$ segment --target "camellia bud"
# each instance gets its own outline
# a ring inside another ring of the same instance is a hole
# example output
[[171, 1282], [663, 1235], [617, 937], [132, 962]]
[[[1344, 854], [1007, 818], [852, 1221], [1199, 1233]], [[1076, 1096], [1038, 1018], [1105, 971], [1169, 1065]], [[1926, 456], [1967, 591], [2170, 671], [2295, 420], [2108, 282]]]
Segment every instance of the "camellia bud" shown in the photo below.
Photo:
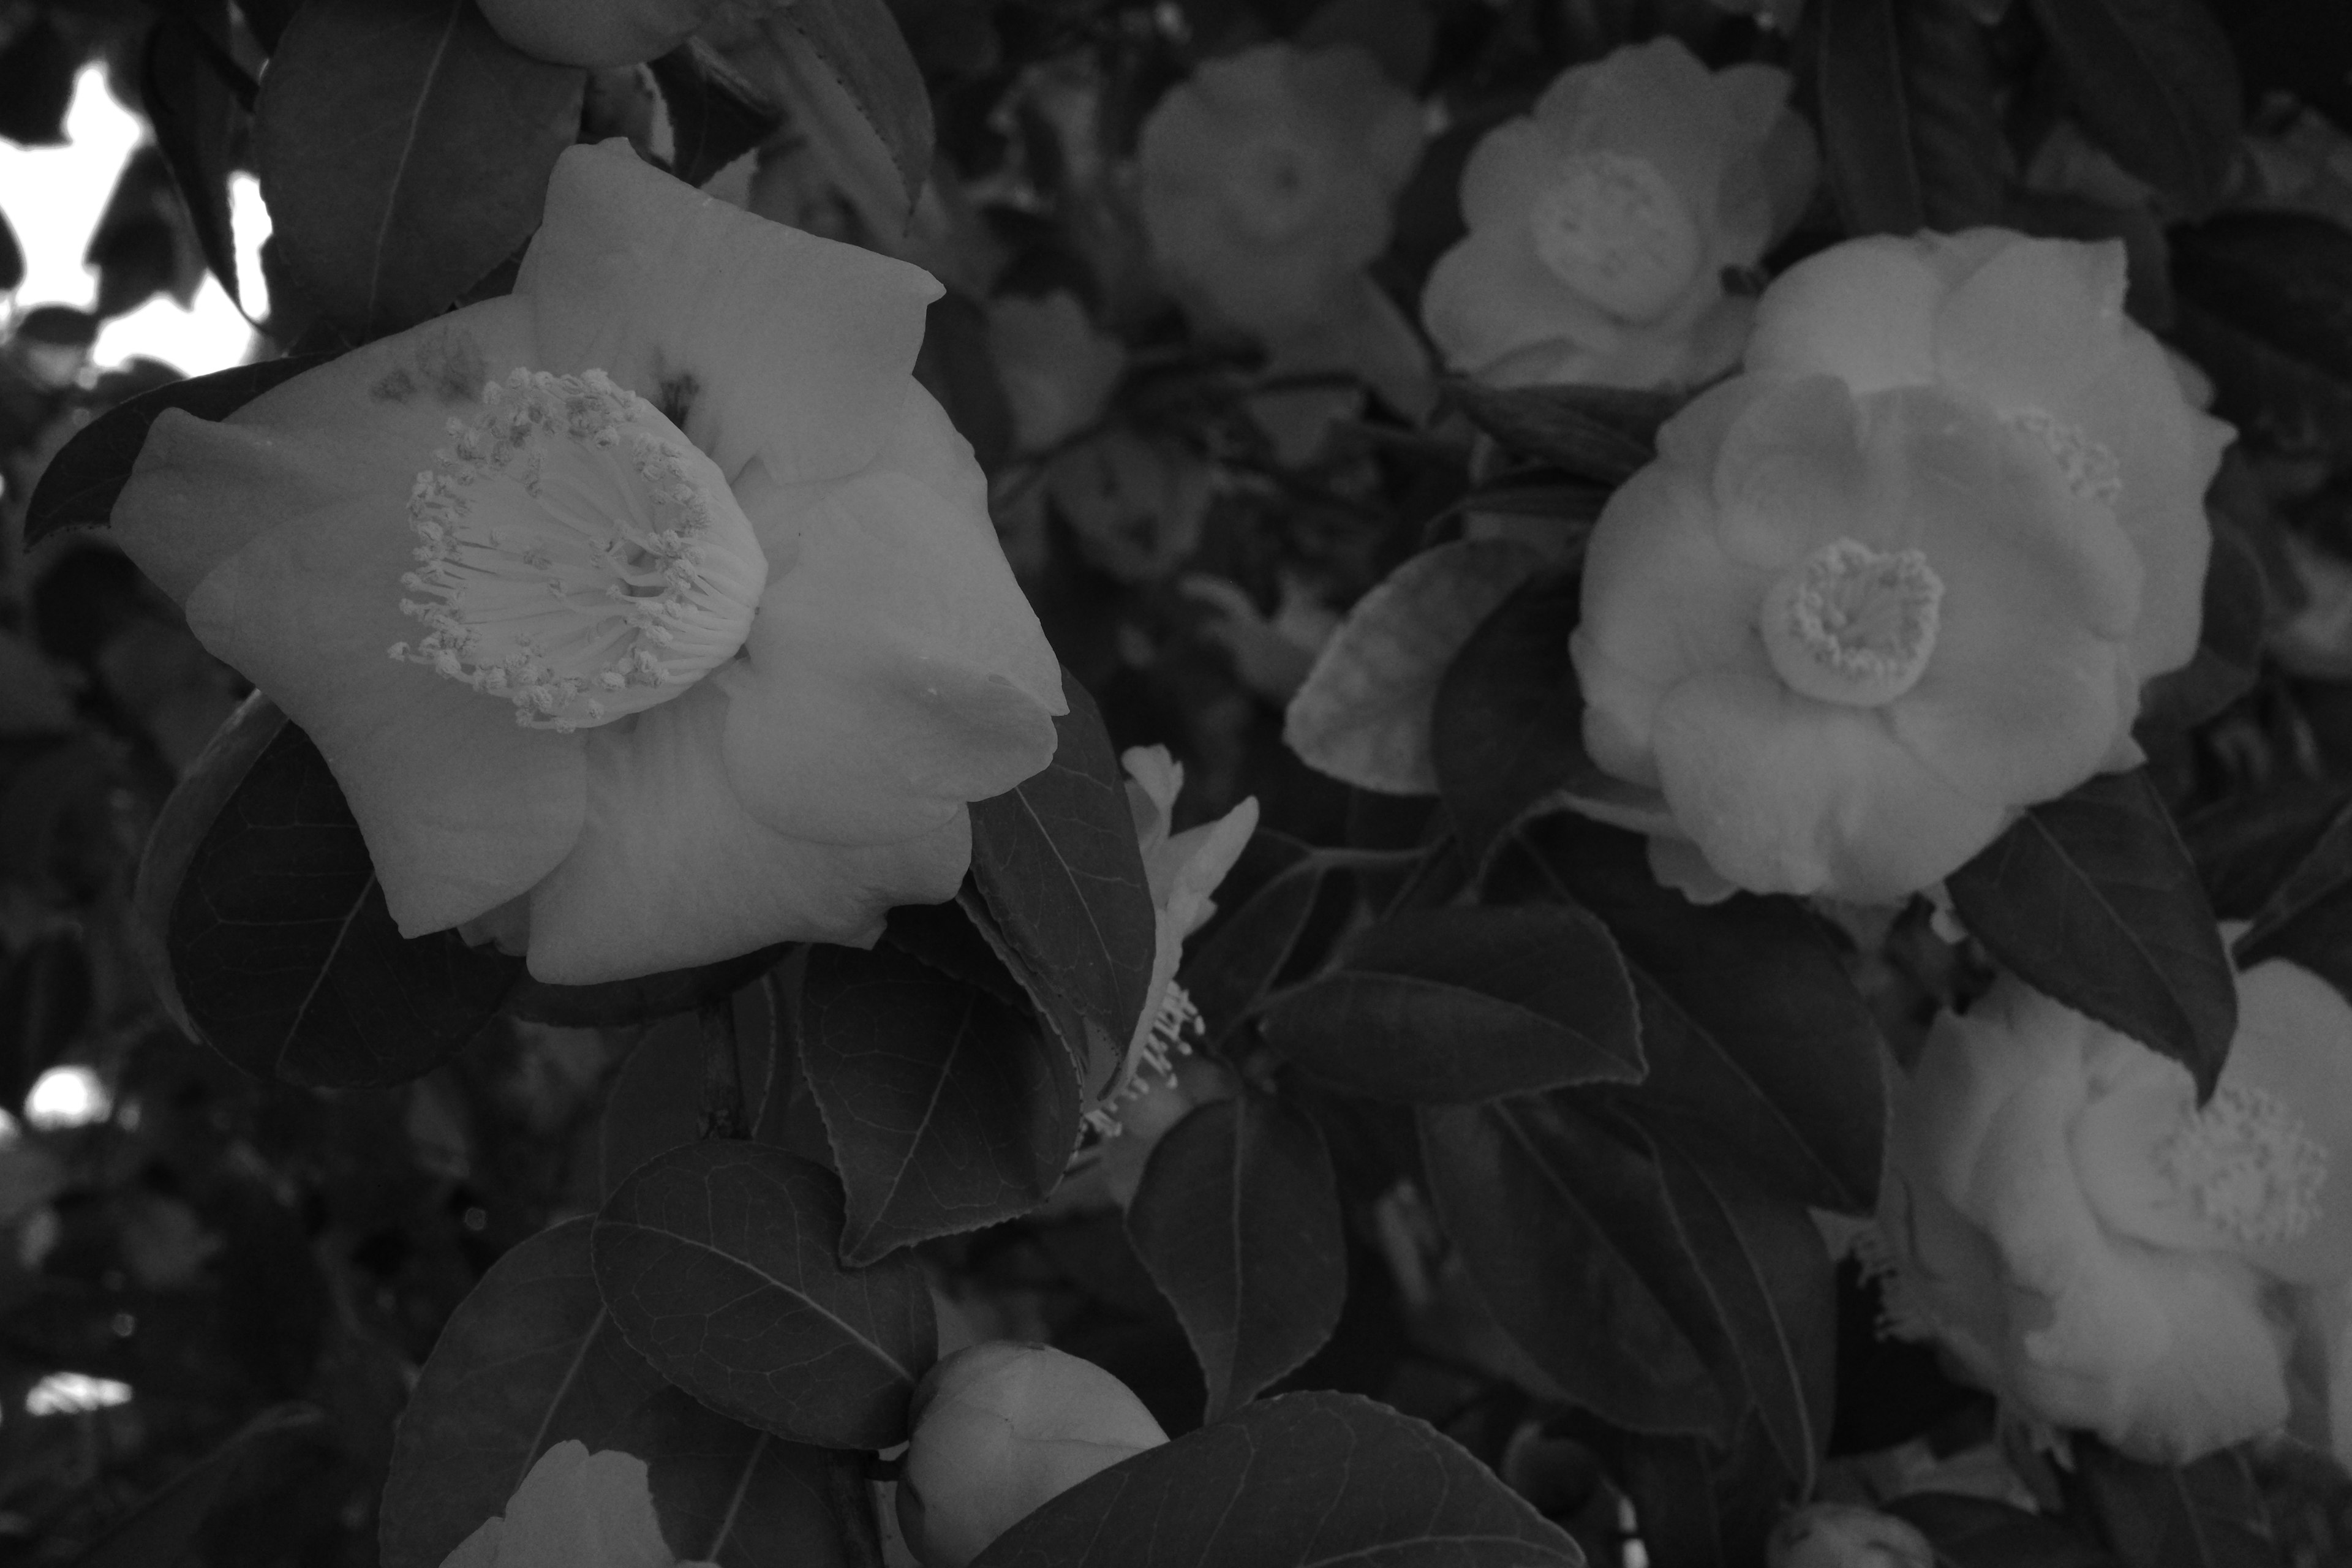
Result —
[[994, 1341], [961, 1351], [935, 1365], [916, 1390], [911, 1415], [914, 1427], [898, 1486], [897, 1510], [905, 1539], [926, 1568], [964, 1568], [1000, 1534], [1040, 1505], [1115, 1463], [1168, 1441], [1160, 1425], [1126, 1384], [1093, 1363], [1040, 1344]]
[[1791, 1513], [1776, 1527], [1767, 1543], [1767, 1568], [1933, 1568], [1937, 1559], [1929, 1543], [1915, 1527], [1900, 1518], [1860, 1506], [1838, 1503], [1815, 1503]]

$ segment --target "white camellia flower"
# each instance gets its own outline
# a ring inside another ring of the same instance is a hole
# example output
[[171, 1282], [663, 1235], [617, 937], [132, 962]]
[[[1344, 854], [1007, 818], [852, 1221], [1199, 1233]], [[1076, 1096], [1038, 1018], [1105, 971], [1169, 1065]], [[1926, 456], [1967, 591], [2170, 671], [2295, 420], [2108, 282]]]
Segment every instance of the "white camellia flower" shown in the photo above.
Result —
[[1896, 1098], [1877, 1240], [1889, 1268], [1889, 1312], [1902, 1332], [1936, 1338], [1976, 1377], [2029, 1415], [2057, 1425], [2087, 1427], [2137, 1457], [2174, 1464], [2277, 1428], [2288, 1419], [2301, 1295], [2340, 1299], [2352, 1272], [2352, 1005], [2310, 971], [2273, 959], [2239, 975], [2240, 1026], [2214, 1095], [2200, 1108], [2183, 1066], [2006, 976], [1963, 1016], [1942, 1016]]

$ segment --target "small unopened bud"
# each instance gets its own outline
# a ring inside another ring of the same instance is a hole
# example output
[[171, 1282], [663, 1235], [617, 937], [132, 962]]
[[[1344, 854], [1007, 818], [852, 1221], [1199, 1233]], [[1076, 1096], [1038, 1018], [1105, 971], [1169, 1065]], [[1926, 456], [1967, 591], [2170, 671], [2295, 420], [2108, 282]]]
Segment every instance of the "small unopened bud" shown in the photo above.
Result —
[[939, 1363], [918, 1385], [912, 1407], [913, 1432], [898, 1484], [897, 1510], [905, 1540], [926, 1568], [964, 1568], [1007, 1528], [1055, 1496], [1110, 1466], [1168, 1440], [1160, 1425], [1124, 1383], [1090, 1363], [1040, 1344], [994, 1341], [964, 1350]]
[[1815, 1503], [1791, 1513], [1776, 1527], [1767, 1543], [1767, 1568], [1935, 1568], [1936, 1558], [1930, 1544], [1916, 1528], [1902, 1519], [1867, 1508], [1843, 1503]]

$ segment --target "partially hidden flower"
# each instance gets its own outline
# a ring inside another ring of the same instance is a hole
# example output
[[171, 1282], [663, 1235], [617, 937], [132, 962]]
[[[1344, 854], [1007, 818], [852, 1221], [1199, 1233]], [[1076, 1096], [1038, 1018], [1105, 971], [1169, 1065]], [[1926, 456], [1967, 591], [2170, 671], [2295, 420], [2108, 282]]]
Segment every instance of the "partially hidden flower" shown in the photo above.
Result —
[[2299, 1298], [2352, 1280], [2352, 1005], [2315, 973], [2273, 959], [2238, 975], [2240, 1026], [2214, 1094], [2201, 1108], [2185, 1067], [2004, 975], [1967, 1014], [1939, 1016], [1916, 1065], [1897, 1089], [1879, 1226], [1892, 1326], [1945, 1345], [1969, 1373], [2028, 1415], [2059, 1426], [2087, 1427], [2137, 1457], [2173, 1464], [2278, 1428], [2288, 1419]]
[[1703, 383], [1737, 362], [1753, 311], [1753, 300], [1726, 291], [1724, 271], [1748, 268], [1794, 224], [1811, 197], [1817, 166], [1811, 133], [1788, 108], [1789, 77], [1777, 68], [1749, 63], [1710, 73], [1679, 41], [1662, 37], [1568, 69], [1545, 90], [1529, 115], [1506, 121], [1479, 142], [1463, 173], [1459, 196], [1469, 234], [1440, 258], [1423, 289], [1422, 319], [1449, 367], [1496, 385], [1577, 383], [1643, 387]]
[[1171, 1078], [1173, 1058], [1191, 1049], [1187, 1037], [1202, 1027], [1198, 1010], [1176, 978], [1185, 940], [1215, 914], [1214, 891], [1245, 848], [1259, 819], [1257, 801], [1250, 796], [1217, 820], [1171, 834], [1174, 805], [1183, 784], [1183, 769], [1162, 746], [1129, 748], [1120, 758], [1129, 777], [1127, 794], [1155, 912], [1155, 950], [1145, 1006], [1102, 1102], [1087, 1113], [1098, 1131], [1113, 1133], [1118, 1105], [1153, 1080]]
[[1319, 329], [1353, 304], [1364, 269], [1390, 243], [1393, 203], [1419, 158], [1423, 133], [1419, 110], [1367, 51], [1351, 44], [1307, 50], [1272, 42], [1207, 62], [1162, 98], [1144, 121], [1139, 147], [1139, 204], [1153, 255], [1169, 286], [1196, 316], [1272, 345]]
[[1168, 1441], [1159, 1423], [1124, 1383], [1091, 1363], [1041, 1344], [995, 1342], [971, 1346], [938, 1363], [917, 1387], [910, 1412], [912, 1433], [898, 1482], [897, 1512], [905, 1539], [925, 1568], [964, 1568], [1005, 1530], [1055, 1497], [1114, 1464]]
[[1043, 297], [1006, 296], [992, 300], [986, 309], [989, 349], [1013, 415], [1016, 450], [1026, 453], [1042, 453], [1080, 432], [1099, 419], [1126, 368], [1127, 355], [1120, 341], [1094, 325], [1082, 303], [1067, 290], [1056, 290]]
[[156, 422], [113, 515], [117, 536], [147, 574], [182, 604], [200, 641], [272, 697], [317, 744], [348, 798], [402, 933], [456, 928], [497, 935], [546, 981], [592, 983], [718, 960], [786, 939], [871, 942], [888, 906], [950, 898], [970, 860], [969, 802], [1003, 792], [1049, 762], [1062, 699], [1058, 666], [1001, 554], [971, 451], [909, 374], [936, 283], [917, 268], [753, 218], [656, 173], [615, 142], [565, 153], [512, 295], [469, 306], [297, 376], [216, 424], [170, 412]]
[[716, 1568], [704, 1562], [683, 1563], [663, 1540], [652, 1500], [648, 1467], [643, 1459], [619, 1450], [591, 1451], [576, 1439], [551, 1446], [534, 1464], [501, 1514], [484, 1522], [443, 1561], [442, 1568]]
[[1663, 847], [1727, 886], [1883, 903], [1937, 882], [1992, 840], [2021, 809], [2138, 758], [2130, 735], [2144, 680], [2184, 665], [2196, 650], [2210, 531], [2202, 502], [2230, 428], [2193, 409], [2156, 340], [2123, 316], [2124, 248], [1985, 231], [1851, 241], [1799, 264], [1765, 292], [1743, 373], [1702, 395], [1660, 430], [1659, 458], [1612, 495], [1590, 541], [1572, 656], [1586, 704], [1583, 738], [1595, 763], [1623, 782], [1658, 792], [1675, 833]]

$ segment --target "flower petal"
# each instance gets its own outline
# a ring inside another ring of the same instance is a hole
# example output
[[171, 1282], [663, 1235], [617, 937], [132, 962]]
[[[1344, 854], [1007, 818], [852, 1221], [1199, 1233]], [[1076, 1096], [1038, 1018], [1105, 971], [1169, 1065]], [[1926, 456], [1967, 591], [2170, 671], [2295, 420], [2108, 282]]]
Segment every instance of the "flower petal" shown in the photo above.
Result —
[[1936, 318], [1934, 335], [1937, 367], [1942, 380], [1991, 404], [2001, 414], [2030, 409], [2053, 414], [2104, 373], [2123, 341], [2126, 251], [2120, 240], [2095, 243], [2018, 238], [1989, 258], [1946, 298]]
[[1476, 230], [1444, 253], [1433, 269], [1422, 297], [1422, 319], [1450, 368], [1476, 374], [1503, 358], [1538, 344], [1556, 342], [1605, 357], [1623, 335], [1621, 326], [1542, 267], [1527, 225]]
[[423, 667], [388, 658], [390, 646], [415, 637], [417, 626], [398, 610], [413, 543], [398, 495], [349, 499], [276, 525], [247, 543], [202, 579], [185, 604], [190, 627], [205, 647], [262, 689], [308, 733], [335, 773], [365, 839], [396, 925], [409, 937], [467, 921], [530, 888], [563, 858], [580, 830], [584, 793], [579, 736], [519, 727], [509, 702], [476, 693]]
[[1726, 102], [1706, 68], [1678, 39], [1661, 37], [1612, 52], [1585, 89], [1570, 141], [1574, 150], [1606, 150], [1639, 159], [1656, 168], [1698, 220], [1711, 212], [1732, 132]]
[[160, 587], [183, 603], [205, 574], [268, 528], [343, 497], [388, 497], [394, 527], [416, 473], [434, 465], [434, 450], [446, 443], [446, 421], [478, 412], [485, 383], [530, 361], [535, 348], [527, 310], [509, 298], [471, 306], [364, 346], [272, 388], [218, 423], [169, 410], [153, 426], [112, 516], [112, 535]]
[[1822, 894], [1865, 903], [1896, 900], [1949, 874], [1999, 833], [2007, 814], [1962, 795], [1918, 763], [1873, 711], [1816, 702], [1787, 690], [1770, 673], [1747, 668], [1709, 670], [1676, 685], [1656, 707], [1654, 744], [1661, 784], [1677, 821], [1725, 878], [1749, 890]]
[[901, 473], [871, 472], [839, 487], [805, 514], [797, 564], [768, 587], [746, 646], [749, 659], [720, 673], [733, 697], [725, 745], [729, 771], [752, 816], [782, 833], [834, 844], [884, 844], [935, 831], [956, 816], [964, 803], [1003, 793], [1047, 764], [1056, 744], [1052, 715], [1065, 711], [1058, 665], [996, 543], [931, 489]]
[[1825, 374], [1840, 377], [1857, 396], [1890, 387], [1930, 384], [1936, 375], [1934, 325], [1947, 288], [1943, 279], [1910, 242], [1876, 236], [1843, 244], [1801, 261], [1774, 281], [1759, 300], [1755, 328], [1743, 362], [1748, 370], [1798, 375]]
[[790, 484], [851, 474], [869, 463], [894, 430], [937, 281], [912, 265], [770, 222], [701, 194], [645, 163], [621, 141], [566, 150], [550, 181], [544, 220], [527, 254], [514, 292], [531, 306], [545, 368], [564, 374], [599, 368], [663, 408], [730, 478], [757, 457], [776, 482]]
[[578, 1440], [566, 1440], [543, 1454], [507, 1506], [499, 1568], [673, 1568], [677, 1559], [661, 1537], [650, 1491], [648, 1466], [643, 1459], [617, 1449], [589, 1453]]
[[1491, 228], [1527, 231], [1534, 201], [1559, 180], [1566, 151], [1538, 121], [1521, 116], [1506, 121], [1482, 137], [1464, 166], [1459, 187], [1460, 208], [1466, 226], [1472, 229]]
[[586, 731], [587, 818], [572, 854], [530, 894], [528, 965], [535, 977], [556, 984], [584, 984], [723, 960], [777, 942], [807, 939], [870, 946], [892, 905], [951, 899], [970, 862], [969, 816], [954, 808], [933, 832], [877, 847], [847, 847], [788, 837], [756, 821], [730, 783], [722, 756], [730, 703], [722, 687], [708, 680], [678, 698], [636, 715], [634, 723]]

